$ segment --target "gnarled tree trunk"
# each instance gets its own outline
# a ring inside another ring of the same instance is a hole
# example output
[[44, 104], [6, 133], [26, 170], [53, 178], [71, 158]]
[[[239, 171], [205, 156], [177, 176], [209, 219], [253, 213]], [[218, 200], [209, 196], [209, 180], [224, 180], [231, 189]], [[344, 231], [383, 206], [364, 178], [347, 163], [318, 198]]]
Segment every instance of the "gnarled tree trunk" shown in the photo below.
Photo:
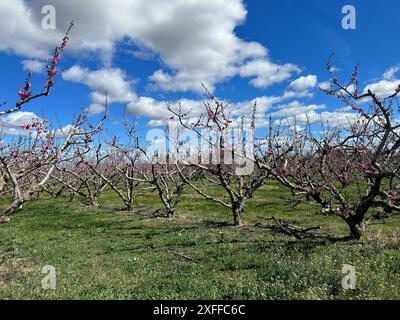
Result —
[[365, 233], [365, 225], [363, 219], [358, 218], [354, 217], [350, 217], [346, 219], [346, 221], [350, 229], [350, 234], [349, 238], [352, 240], [360, 240]]
[[237, 201], [239, 202], [235, 202], [232, 204], [233, 222], [234, 226], [241, 226], [243, 222], [242, 220], [244, 208], [244, 202], [242, 201]]

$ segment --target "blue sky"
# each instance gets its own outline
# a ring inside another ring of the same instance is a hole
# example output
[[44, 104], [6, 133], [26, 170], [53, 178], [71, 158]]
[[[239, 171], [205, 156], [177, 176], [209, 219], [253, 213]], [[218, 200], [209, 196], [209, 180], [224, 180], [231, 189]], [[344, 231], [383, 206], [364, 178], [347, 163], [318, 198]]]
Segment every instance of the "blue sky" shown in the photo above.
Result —
[[[46, 1], [0, 0], [0, 100], [11, 104], [17, 100], [17, 88], [21, 87], [29, 69], [33, 70], [33, 89], [41, 89], [45, 78], [39, 71], [50, 50], [60, 39], [70, 20], [77, 22], [69, 46], [59, 67], [60, 74], [51, 97], [39, 100], [25, 107], [22, 114], [1, 119], [12, 124], [20, 124], [34, 114], [56, 119], [64, 126], [71, 123], [73, 115], [88, 107], [94, 122], [101, 108], [99, 95], [106, 90], [113, 92], [108, 128], [118, 134], [125, 104], [139, 122], [139, 128], [144, 132], [153, 125], [159, 124], [167, 115], [165, 102], [181, 100], [196, 115], [202, 111], [201, 103], [205, 97], [198, 88], [203, 81], [220, 98], [230, 103], [236, 115], [248, 115], [250, 109], [244, 106], [254, 99], [260, 101], [260, 128], [267, 118], [261, 115], [271, 113], [277, 118], [299, 117], [311, 112], [316, 117], [322, 114], [331, 119], [339, 118], [347, 112], [344, 106], [317, 89], [329, 78], [325, 64], [331, 53], [336, 53], [333, 62], [340, 77], [347, 81], [355, 64], [360, 63], [360, 76], [362, 87], [374, 88], [379, 92], [395, 88], [399, 82], [397, 74], [399, 43], [397, 35], [399, 24], [398, 15], [400, 4], [397, 0], [376, 1], [302, 0], [259, 1], [255, 0], [182, 1], [138, 0], [98, 1]], [[52, 4], [56, 10], [57, 30], [43, 30], [41, 24], [43, 17], [41, 10], [45, 4]], [[356, 30], [343, 30], [341, 8], [348, 4], [355, 6], [357, 22]], [[392, 72], [383, 74], [391, 68]]]

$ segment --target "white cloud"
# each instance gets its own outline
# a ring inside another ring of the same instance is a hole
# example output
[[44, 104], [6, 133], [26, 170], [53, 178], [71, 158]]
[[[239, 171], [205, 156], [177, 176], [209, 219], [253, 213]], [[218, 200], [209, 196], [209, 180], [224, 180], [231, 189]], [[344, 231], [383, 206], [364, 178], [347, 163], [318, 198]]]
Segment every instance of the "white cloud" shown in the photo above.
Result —
[[158, 70], [149, 78], [152, 83], [151, 87], [155, 89], [159, 89], [163, 91], [178, 92], [186, 92], [190, 91], [199, 92], [204, 92], [202, 85], [203, 84], [211, 91], [215, 91], [214, 80], [209, 78], [207, 74], [203, 72], [192, 73], [191, 71], [182, 71], [172, 75], [162, 70]]
[[44, 69], [47, 63], [39, 60], [34, 59], [32, 60], [24, 60], [22, 61], [23, 69], [30, 72], [35, 73], [41, 73]]
[[290, 83], [289, 88], [292, 89], [297, 92], [301, 92], [306, 91], [313, 88], [317, 85], [318, 82], [317, 77], [316, 75], [310, 75], [306, 76], [303, 76], [297, 79]]
[[293, 74], [301, 72], [300, 68], [295, 65], [291, 64], [278, 65], [264, 58], [262, 59], [254, 60], [244, 65], [240, 68], [239, 74], [243, 77], [254, 77], [250, 82], [252, 85], [258, 88], [263, 88], [267, 87], [276, 83], [280, 83], [291, 78]]
[[267, 96], [262, 96], [253, 99], [249, 101], [240, 102], [231, 104], [232, 113], [234, 116], [251, 115], [253, 111], [254, 105], [256, 102], [256, 114], [263, 114], [271, 109], [275, 103], [281, 102], [283, 99], [283, 97]]
[[353, 110], [351, 106], [347, 106], [339, 108], [335, 111], [340, 112], [346, 112], [351, 111]]
[[18, 135], [27, 134], [32, 131], [21, 128], [24, 125], [28, 125], [42, 121], [37, 115], [31, 112], [26, 112], [18, 111], [1, 118], [0, 122], [0, 126], [2, 130], [2, 132], [9, 135], [13, 135], [18, 136]]
[[334, 66], [331, 66], [329, 70], [329, 71], [333, 73], [336, 72], [340, 72], [342, 69], [338, 67]]
[[327, 107], [324, 105], [318, 105], [314, 104], [308, 105], [304, 105], [298, 101], [294, 101], [286, 105], [284, 105], [278, 106], [278, 110], [270, 114], [274, 117], [292, 117], [303, 116], [308, 114], [311, 112], [318, 110], [324, 109]]
[[[183, 113], [187, 113], [189, 118], [195, 119], [206, 112], [204, 105], [204, 100], [179, 99], [179, 100], [169, 102], [157, 100], [150, 97], [139, 97], [139, 98], [130, 102], [127, 106], [127, 111], [132, 114], [147, 117], [151, 119], [148, 124], [150, 126], [158, 126], [163, 125], [165, 120], [170, 120], [172, 115], [166, 106], [171, 105], [172, 109], [176, 111], [180, 110]], [[233, 120], [243, 116], [251, 118], [255, 102], [257, 103], [256, 114], [256, 118], [261, 122], [265, 120], [265, 113], [271, 109], [275, 103], [282, 101], [283, 97], [275, 97], [261, 96], [248, 101], [230, 103], [225, 100], [220, 100], [226, 107], [225, 111]]]
[[[127, 108], [128, 112], [134, 114], [148, 117], [155, 120], [165, 120], [169, 119], [172, 115], [167, 108], [167, 102], [154, 99], [150, 97], [141, 97], [136, 100], [128, 104]], [[172, 102], [171, 104], [174, 109], [178, 109], [180, 104], [183, 113], [190, 112], [191, 116], [197, 116], [204, 112], [204, 106], [202, 100], [196, 100], [183, 99], [176, 101]]]
[[[123, 71], [117, 68], [111, 68], [101, 69], [94, 71], [78, 66], [74, 66], [63, 73], [62, 78], [68, 81], [84, 84], [102, 96], [102, 101], [104, 101], [104, 95], [106, 91], [109, 96], [111, 102], [128, 102], [136, 97], [131, 88], [131, 82]], [[97, 100], [96, 95], [94, 100]]]
[[[199, 116], [205, 112], [204, 102], [207, 100], [201, 100], [181, 99], [169, 102], [157, 100], [150, 97], [140, 97], [127, 105], [128, 112], [136, 115], [145, 116], [151, 119], [148, 125], [153, 126], [162, 125], [165, 120], [170, 120], [172, 115], [168, 110], [167, 103], [176, 111], [180, 108], [182, 113], [187, 113], [189, 117], [194, 118]], [[225, 106], [225, 113], [232, 119], [237, 119], [243, 116], [247, 119], [250, 119], [253, 112], [254, 106], [256, 103], [256, 114], [255, 112], [256, 122], [259, 127], [266, 126], [269, 115], [268, 111], [271, 112], [276, 104], [288, 99], [286, 93], [281, 96], [261, 96], [249, 100], [238, 102], [230, 102], [223, 99], [219, 99]], [[284, 106], [278, 106], [278, 110], [271, 114], [274, 116], [287, 116], [304, 113], [313, 110], [324, 109], [326, 105], [313, 105], [303, 106], [299, 101], [295, 101]]]
[[74, 127], [70, 124], [52, 131], [52, 135], [53, 133], [56, 138], [67, 138], [69, 134]]
[[369, 90], [374, 93], [379, 97], [381, 98], [385, 98], [389, 96], [394, 94], [396, 90], [400, 85], [400, 80], [391, 80], [393, 81], [385, 80], [381, 80], [381, 81], [371, 84], [367, 85], [364, 90], [364, 93], [368, 92], [368, 90]]
[[31, 124], [35, 122], [38, 122], [40, 119], [37, 115], [31, 112], [26, 112], [18, 111], [20, 112], [15, 112], [8, 115], [2, 118], [1, 120], [3, 123], [15, 126], [19, 126], [25, 124]]
[[[104, 111], [104, 106], [105, 92], [107, 91], [110, 103], [126, 103], [128, 112], [135, 115], [144, 116], [154, 120], [166, 120], [170, 118], [171, 114], [167, 108], [167, 101], [157, 100], [151, 97], [144, 96], [138, 97], [133, 90], [131, 86], [132, 83], [121, 69], [111, 68], [101, 69], [94, 71], [78, 66], [74, 66], [62, 73], [62, 78], [67, 81], [83, 84], [89, 87], [92, 91], [90, 95], [92, 103], [86, 110], [91, 115], [99, 114]], [[221, 100], [227, 106], [227, 112], [236, 117], [243, 115], [248, 115], [252, 113], [255, 101], [257, 104], [257, 114], [265, 113], [276, 103], [280, 102], [287, 98], [284, 96], [262, 96], [251, 100], [235, 103], [231, 103]], [[204, 100], [181, 99], [170, 102], [174, 108], [181, 107], [184, 113], [190, 112], [191, 117], [200, 116], [204, 111]]]
[[[239, 38], [235, 32], [236, 27], [245, 22], [247, 13], [243, 0], [170, 0], [113, 0], [72, 0], [68, 1], [56, 0], [38, 0], [32, 1], [15, 0], [0, 2], [0, 51], [10, 51], [29, 58], [45, 58], [59, 40], [72, 19], [76, 22], [69, 46], [70, 50], [94, 57], [100, 56], [107, 67], [111, 64], [118, 42], [122, 41], [126, 44], [132, 44], [149, 58], [151, 52], [162, 61], [162, 67], [149, 78], [154, 87], [167, 91], [200, 91], [200, 82], [204, 82], [212, 90], [216, 84], [238, 75], [250, 79], [251, 84], [257, 87], [264, 87], [287, 80], [295, 73], [299, 72], [299, 68], [292, 64], [279, 64], [272, 62], [267, 49], [259, 43], [245, 41]], [[57, 31], [48, 31], [41, 29], [41, 8], [48, 4], [54, 5], [57, 11]]]
[[344, 127], [352, 123], [361, 117], [357, 113], [336, 112], [338, 111], [329, 112], [327, 111], [319, 113], [313, 110], [294, 116], [279, 120], [275, 120], [277, 124], [286, 125], [303, 125], [307, 124], [314, 125], [327, 124], [332, 127]]
[[[34, 124], [35, 123], [39, 123], [44, 120], [33, 112], [18, 111], [1, 118], [0, 123], [0, 129], [1, 133], [11, 136], [29, 136], [36, 137], [37, 131], [35, 128], [26, 128], [25, 126]], [[55, 134], [55, 137], [60, 138], [65, 138], [72, 128], [72, 125], [68, 125], [54, 130], [50, 130], [51, 133]], [[42, 131], [38, 137], [45, 137], [46, 133]]]
[[88, 114], [92, 116], [100, 114], [104, 112], [105, 110], [105, 105], [93, 103], [85, 110]]
[[387, 80], [395, 80], [395, 77], [396, 73], [400, 71], [400, 66], [398, 65], [391, 67], [387, 70], [385, 72], [383, 76], [384, 79]]
[[48, 53], [50, 48], [50, 44], [53, 39], [54, 34], [52, 33], [45, 37], [45, 32], [40, 27], [40, 23], [35, 23], [33, 20], [32, 11], [23, 0], [16, 0], [12, 1], [0, 1], [0, 51], [9, 51], [26, 57], [35, 58], [44, 58]]
[[[391, 67], [385, 71], [382, 77], [382, 80], [369, 84], [364, 88], [363, 93], [370, 91], [376, 94], [380, 98], [386, 98], [394, 94], [400, 85], [400, 80], [396, 77], [396, 73], [400, 72], [400, 65], [396, 65]], [[367, 101], [367, 99], [364, 100]]]
[[299, 98], [304, 98], [311, 97], [313, 96], [313, 92], [309, 91], [314, 88], [315, 88], [318, 82], [317, 76], [315, 75], [310, 75], [306, 76], [303, 76], [291, 82], [288, 87], [285, 91], [283, 97], [284, 99]]
[[323, 90], [327, 90], [331, 88], [331, 83], [326, 81], [324, 82], [319, 83], [319, 88]]
[[125, 73], [121, 69], [115, 68], [107, 68], [94, 71], [78, 66], [73, 66], [62, 74], [62, 78], [67, 81], [84, 84], [94, 91], [90, 94], [92, 102], [91, 106], [86, 110], [93, 115], [98, 114], [104, 111], [105, 94], [107, 93], [108, 99], [110, 103], [129, 103], [137, 98], [131, 87], [132, 81], [130, 81]]
[[[268, 112], [271, 111], [274, 105], [284, 100], [284, 96], [261, 96], [250, 100], [239, 102], [230, 102], [226, 100], [219, 99], [225, 106], [226, 115], [233, 120], [244, 117], [247, 122], [251, 120], [255, 103], [256, 103], [256, 111], [255, 115], [257, 127], [263, 127], [267, 125], [268, 117], [269, 116]], [[128, 104], [128, 111], [133, 114], [145, 116], [151, 119], [148, 124], [150, 126], [162, 126], [166, 120], [170, 121], [172, 115], [167, 108], [167, 102], [158, 100], [148, 97], [140, 97], [140, 98]], [[206, 112], [204, 105], [205, 100], [200, 100], [180, 99], [169, 103], [173, 110], [177, 111], [180, 109], [182, 113], [188, 114], [187, 119], [192, 119], [193, 121]]]

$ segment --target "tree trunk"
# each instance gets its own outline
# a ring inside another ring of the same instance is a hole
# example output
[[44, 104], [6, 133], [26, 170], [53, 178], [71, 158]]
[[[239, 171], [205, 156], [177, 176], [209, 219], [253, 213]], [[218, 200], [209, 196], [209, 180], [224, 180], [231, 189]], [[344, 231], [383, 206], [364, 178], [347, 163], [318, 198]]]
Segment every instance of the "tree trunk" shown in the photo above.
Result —
[[129, 200], [126, 204], [127, 210], [128, 211], [130, 212], [134, 210], [134, 207], [132, 202], [130, 201]]
[[365, 232], [365, 228], [364, 221], [359, 219], [356, 219], [352, 217], [351, 217], [346, 220], [346, 221], [350, 229], [350, 239], [353, 240], [360, 240], [362, 236], [363, 236]]
[[172, 218], [174, 215], [175, 214], [175, 210], [170, 208], [167, 208], [166, 212], [167, 216], [167, 218]]
[[233, 219], [234, 226], [241, 226], [242, 224], [243, 205], [243, 203], [234, 203], [232, 207]]
[[0, 225], [3, 224], [9, 223], [10, 222], [10, 218], [8, 217], [4, 217], [0, 216]]
[[75, 192], [70, 191], [70, 193], [69, 202], [73, 202], [75, 200], [76, 196]]
[[59, 191], [55, 193], [54, 198], [57, 198], [61, 196], [66, 188], [66, 186], [62, 186], [59, 190]]
[[13, 215], [14, 214], [21, 209], [24, 203], [25, 202], [21, 199], [16, 199], [16, 200], [0, 214], [0, 224], [9, 222], [9, 216]]
[[91, 197], [90, 198], [90, 205], [94, 207], [98, 207], [99, 205], [97, 198], [98, 197], [93, 197], [95, 196]]

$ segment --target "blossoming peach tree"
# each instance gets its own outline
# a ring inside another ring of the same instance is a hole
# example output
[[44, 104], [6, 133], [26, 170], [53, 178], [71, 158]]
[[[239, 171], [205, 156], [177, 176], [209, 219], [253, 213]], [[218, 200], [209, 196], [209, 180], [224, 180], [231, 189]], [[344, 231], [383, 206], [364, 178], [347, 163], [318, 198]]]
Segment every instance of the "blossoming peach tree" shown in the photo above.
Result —
[[358, 68], [357, 66], [350, 82], [344, 85], [334, 76], [330, 88], [324, 90], [327, 94], [335, 97], [357, 112], [343, 123], [334, 125], [324, 122], [316, 129], [309, 122], [304, 130], [297, 130], [295, 123], [271, 127], [267, 147], [260, 161], [262, 167], [284, 186], [290, 189], [295, 196], [304, 198], [320, 205], [322, 214], [338, 216], [346, 222], [350, 230], [349, 239], [360, 239], [365, 232], [365, 225], [375, 219], [379, 219], [391, 213], [400, 212], [399, 181], [400, 160], [399, 156], [400, 140], [397, 97], [400, 91], [400, 86], [389, 96], [380, 97], [369, 89], [359, 94], [358, 77]]
[[[205, 113], [194, 119], [189, 118], [187, 113], [182, 112], [182, 107], [176, 110], [172, 106], [168, 106], [173, 118], [183, 128], [194, 135], [193, 145], [183, 149], [179, 139], [175, 145], [178, 157], [175, 162], [182, 179], [201, 196], [208, 200], [215, 202], [231, 210], [234, 226], [242, 226], [246, 202], [253, 197], [254, 193], [266, 182], [270, 175], [268, 171], [260, 170], [259, 166], [255, 166], [254, 148], [255, 142], [255, 119], [256, 105], [254, 105], [253, 112], [249, 118], [232, 116], [229, 111], [229, 106], [220, 101], [205, 89], [210, 99], [204, 103]], [[187, 173], [187, 167], [194, 168], [196, 172]], [[223, 194], [218, 193], [218, 188], [224, 190]]]
[[[92, 172], [91, 167], [105, 175], [109, 175], [111, 180], [113, 179], [112, 175], [110, 176], [112, 166], [104, 160], [110, 155], [104, 153], [101, 144], [87, 144], [78, 146], [75, 152], [76, 157], [73, 161], [60, 163], [57, 164], [57, 170], [52, 176], [53, 185], [57, 186], [58, 193], [55, 193], [50, 190], [45, 190], [50, 194], [58, 195], [67, 188], [70, 193], [72, 201], [77, 195], [87, 200], [88, 204], [95, 207], [99, 205], [98, 200], [99, 196], [105, 191], [107, 184], [102, 178]], [[86, 164], [90, 162], [90, 166]], [[60, 185], [62, 186], [60, 190]]]
[[[95, 126], [91, 125], [83, 113], [75, 118], [71, 125], [63, 129], [54, 129], [49, 121], [38, 119], [35, 123], [23, 124], [18, 127], [22, 134], [16, 139], [4, 139], [4, 128], [8, 124], [3, 125], [0, 152], [0, 164], [2, 176], [2, 181], [6, 182], [11, 186], [13, 201], [0, 215], [0, 223], [9, 222], [9, 216], [14, 214], [28, 201], [45, 187], [59, 163], [70, 161], [76, 157], [73, 149], [77, 146], [86, 146], [92, 141], [91, 137], [102, 129], [102, 124], [106, 116]], [[61, 45], [56, 47], [54, 53], [47, 66], [47, 79], [42, 92], [34, 94], [31, 89], [31, 75], [27, 77], [24, 87], [18, 91], [19, 101], [11, 108], [0, 111], [0, 115], [4, 115], [19, 111], [23, 106], [36, 99], [49, 95], [55, 84], [55, 78], [58, 72], [57, 65], [69, 40], [69, 34], [73, 26], [72, 22]], [[6, 103], [1, 104], [3, 108]]]

